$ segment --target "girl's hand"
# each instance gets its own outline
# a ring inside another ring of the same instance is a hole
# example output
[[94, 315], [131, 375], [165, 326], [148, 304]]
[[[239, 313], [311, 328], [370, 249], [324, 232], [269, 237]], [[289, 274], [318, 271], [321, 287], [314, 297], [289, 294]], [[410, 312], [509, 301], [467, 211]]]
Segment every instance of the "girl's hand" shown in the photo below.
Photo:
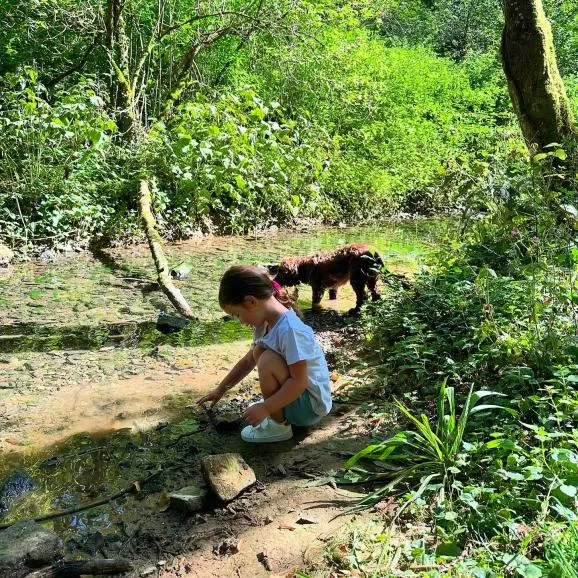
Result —
[[255, 427], [261, 423], [265, 419], [271, 415], [265, 404], [262, 402], [250, 406], [244, 411], [243, 416], [244, 420], [250, 425]]
[[197, 401], [197, 405], [202, 405], [207, 402], [211, 402], [210, 407], [211, 408], [220, 400], [226, 391], [226, 390], [221, 387], [222, 386], [218, 386]]

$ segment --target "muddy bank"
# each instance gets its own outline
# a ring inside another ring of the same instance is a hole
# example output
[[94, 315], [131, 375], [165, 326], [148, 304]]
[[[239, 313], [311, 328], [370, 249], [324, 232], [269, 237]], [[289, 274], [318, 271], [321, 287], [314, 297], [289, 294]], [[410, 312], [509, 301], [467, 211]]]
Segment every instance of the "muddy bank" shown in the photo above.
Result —
[[[302, 254], [360, 240], [377, 246], [391, 270], [410, 274], [418, 269], [444, 224], [419, 222], [408, 225], [390, 224], [381, 228], [335, 229], [290, 236], [282, 233], [259, 238], [207, 239], [166, 247], [171, 260], [194, 262], [193, 272], [179, 285], [199, 317], [180, 331], [166, 335], [156, 327], [159, 313], [173, 314], [169, 304], [153, 283], [152, 261], [145, 246], [61, 258], [54, 263], [29, 263], [15, 267], [11, 277], [0, 282], [0, 482], [15, 471], [26, 471], [35, 487], [16, 501], [1, 522], [40, 515], [107, 496], [161, 469], [136, 495], [128, 495], [101, 506], [45, 523], [63, 538], [66, 557], [127, 557], [136, 561], [139, 575], [180, 576], [251, 576], [268, 575], [255, 550], [265, 540], [269, 559], [276, 569], [302, 564], [305, 545], [332, 528], [331, 516], [343, 511], [340, 491], [329, 485], [310, 487], [303, 485], [341, 466], [344, 458], [364, 445], [370, 428], [355, 412], [365, 398], [352, 401], [353, 391], [375, 377], [358, 373], [355, 341], [360, 322], [343, 314], [353, 306], [354, 293], [346, 286], [334, 302], [324, 301], [325, 311], [313, 315], [309, 312], [311, 293], [307, 286], [300, 291], [300, 304], [322, 343], [335, 376], [337, 402], [334, 413], [315, 430], [300, 432], [292, 441], [265, 448], [248, 446], [239, 440], [240, 422], [224, 428], [194, 402], [218, 382], [249, 346], [249, 331], [234, 321], [225, 321], [216, 301], [218, 278], [229, 265], [240, 262], [272, 262], [287, 254]], [[230, 505], [209, 501], [203, 513], [190, 517], [166, 508], [166, 493], [193, 484], [203, 484], [199, 459], [208, 453], [239, 452], [256, 472], [258, 483]], [[225, 410], [236, 415], [257, 396], [256, 375], [250, 375], [225, 401]], [[319, 519], [311, 527], [288, 530], [279, 526], [292, 523], [317, 499]], [[215, 545], [231, 536], [244, 539], [246, 545], [233, 556], [212, 553]]]
[[[270, 569], [305, 568], [304, 556], [311, 556], [323, 546], [323, 535], [329, 535], [344, 520], [334, 520], [354, 498], [322, 478], [342, 465], [343, 459], [360, 448], [367, 440], [370, 426], [354, 412], [367, 399], [356, 397], [356, 389], [368, 378], [358, 370], [346, 370], [352, 363], [352, 349], [348, 346], [347, 357], [334, 347], [335, 395], [336, 402], [333, 413], [316, 428], [297, 431], [294, 440], [268, 446], [252, 446], [241, 442], [239, 435], [240, 423], [220, 427], [215, 415], [194, 406], [195, 391], [181, 391], [166, 399], [171, 421], [161, 421], [147, 428], [132, 427], [75, 435], [39, 450], [5, 454], [7, 469], [24, 469], [34, 481], [35, 488], [20, 499], [5, 520], [36, 516], [112, 494], [160, 469], [160, 473], [141, 487], [137, 495], [128, 495], [96, 508], [61, 517], [47, 523], [64, 540], [64, 553], [67, 558], [120, 557], [132, 559], [138, 568], [133, 576], [268, 576], [259, 555], [266, 551]], [[257, 474], [257, 483], [233, 502], [224, 505], [211, 497], [202, 512], [191, 516], [167, 508], [166, 494], [186, 486], [203, 484], [199, 460], [205, 455], [232, 451], [240, 453]], [[248, 379], [224, 400], [221, 411], [239, 415], [244, 406], [258, 397], [255, 379]], [[233, 553], [219, 550], [222, 541], [234, 539], [239, 548]], [[345, 335], [337, 330], [333, 335], [338, 344]], [[304, 518], [310, 522], [296, 523]]]

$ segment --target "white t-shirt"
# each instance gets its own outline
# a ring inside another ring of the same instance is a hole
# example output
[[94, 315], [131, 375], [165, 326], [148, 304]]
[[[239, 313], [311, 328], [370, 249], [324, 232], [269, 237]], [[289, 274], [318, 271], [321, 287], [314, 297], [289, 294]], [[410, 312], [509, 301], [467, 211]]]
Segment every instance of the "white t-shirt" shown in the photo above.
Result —
[[306, 390], [310, 394], [312, 408], [320, 417], [328, 414], [332, 406], [329, 373], [324, 354], [311, 328], [300, 319], [293, 310], [289, 310], [280, 316], [273, 326], [269, 328], [266, 323], [254, 330], [253, 345], [272, 350], [282, 356], [288, 365], [303, 361], [307, 362], [308, 383]]

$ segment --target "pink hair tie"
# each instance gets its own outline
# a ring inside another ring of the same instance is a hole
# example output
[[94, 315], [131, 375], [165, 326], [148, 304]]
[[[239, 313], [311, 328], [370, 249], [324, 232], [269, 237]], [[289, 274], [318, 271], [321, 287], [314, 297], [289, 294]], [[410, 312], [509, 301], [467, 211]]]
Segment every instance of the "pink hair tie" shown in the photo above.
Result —
[[279, 293], [281, 289], [281, 286], [277, 281], [273, 280], [271, 282], [275, 293]]

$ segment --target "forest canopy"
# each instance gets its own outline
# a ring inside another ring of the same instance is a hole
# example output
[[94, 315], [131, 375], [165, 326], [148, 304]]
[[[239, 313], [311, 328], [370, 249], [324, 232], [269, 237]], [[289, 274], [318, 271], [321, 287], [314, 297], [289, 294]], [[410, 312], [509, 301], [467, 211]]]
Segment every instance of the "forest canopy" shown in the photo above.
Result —
[[[38, 244], [84, 243], [97, 238], [106, 243], [141, 238], [134, 219], [139, 178], [151, 179], [155, 194], [156, 212], [163, 235], [174, 240], [198, 232], [242, 232], [306, 220], [320, 223], [357, 222], [403, 212], [427, 214], [464, 207], [465, 200], [484, 196], [490, 173], [502, 171], [525, 152], [500, 66], [499, 47], [503, 16], [495, 2], [406, 0], [346, 3], [278, 1], [207, 3], [192, 6], [188, 1], [92, 0], [13, 0], [2, 3], [0, 82], [0, 235], [7, 244], [25, 249]], [[576, 98], [578, 39], [576, 8], [572, 2], [545, 2], [554, 26], [559, 65], [571, 98]]]

